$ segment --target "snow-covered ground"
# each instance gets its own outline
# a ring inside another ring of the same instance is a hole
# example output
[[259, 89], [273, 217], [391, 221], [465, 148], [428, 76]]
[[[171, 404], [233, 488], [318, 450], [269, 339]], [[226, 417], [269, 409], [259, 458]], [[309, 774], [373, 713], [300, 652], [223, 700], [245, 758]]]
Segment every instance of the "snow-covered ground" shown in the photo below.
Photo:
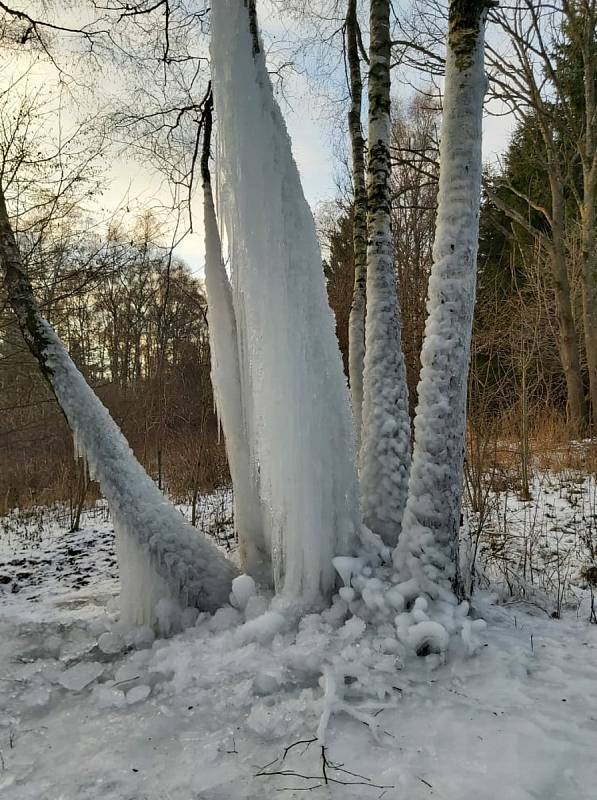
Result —
[[468, 514], [472, 553], [477, 547], [476, 570], [478, 584], [499, 590], [503, 598], [510, 596], [526, 598], [536, 603], [548, 613], [559, 615], [564, 607], [577, 610], [579, 616], [589, 617], [590, 611], [590, 597], [582, 572], [586, 567], [597, 566], [597, 480], [595, 475], [572, 470], [555, 471], [535, 470], [530, 486], [530, 500], [523, 499], [504, 482], [504, 486], [490, 492], [487, 497], [486, 512], [480, 521], [479, 514]]
[[[34, 529], [5, 519], [0, 538], [0, 794], [4, 800], [260, 800], [280, 797], [486, 800], [595, 800], [597, 793], [597, 628], [573, 611], [556, 620], [530, 604], [499, 605], [487, 590], [475, 599], [475, 613], [488, 621], [472, 657], [456, 643], [443, 666], [432, 669], [433, 659], [402, 660], [359, 620], [345, 621], [338, 608], [291, 625], [275, 612], [255, 620], [267, 607], [267, 599], [253, 595], [211, 617], [202, 615], [194, 626], [168, 640], [154, 640], [149, 630], [120, 631], [117, 623], [114, 543], [109, 519], [101, 508], [84, 517], [82, 531], [71, 534], [48, 518]], [[330, 664], [339, 656], [351, 664], [356, 677], [341, 689], [345, 701], [327, 705], [322, 686], [330, 696]], [[325, 765], [316, 737], [322, 713], [332, 710], [326, 737]]]

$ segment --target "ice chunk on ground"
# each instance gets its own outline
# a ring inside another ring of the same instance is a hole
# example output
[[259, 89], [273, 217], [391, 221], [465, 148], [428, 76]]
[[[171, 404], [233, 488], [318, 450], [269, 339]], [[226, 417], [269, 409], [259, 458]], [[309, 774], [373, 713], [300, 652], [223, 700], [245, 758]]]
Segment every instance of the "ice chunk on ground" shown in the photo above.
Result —
[[128, 705], [131, 705], [146, 700], [149, 696], [151, 692], [150, 686], [142, 684], [134, 687], [126, 693], [126, 701]]
[[124, 708], [128, 704], [124, 692], [112, 686], [97, 686], [93, 694], [94, 699], [100, 709], [119, 708]]
[[106, 632], [101, 634], [98, 640], [98, 647], [103, 653], [109, 655], [118, 653], [124, 649], [125, 643], [121, 636], [116, 633], [110, 632]]
[[249, 601], [256, 593], [256, 587], [255, 582], [251, 576], [244, 574], [235, 578], [232, 582], [232, 591], [230, 597], [230, 601], [233, 606], [243, 611], [245, 610]]
[[66, 670], [58, 676], [58, 683], [66, 689], [75, 692], [80, 691], [98, 678], [104, 671], [104, 665], [98, 662], [81, 662]]

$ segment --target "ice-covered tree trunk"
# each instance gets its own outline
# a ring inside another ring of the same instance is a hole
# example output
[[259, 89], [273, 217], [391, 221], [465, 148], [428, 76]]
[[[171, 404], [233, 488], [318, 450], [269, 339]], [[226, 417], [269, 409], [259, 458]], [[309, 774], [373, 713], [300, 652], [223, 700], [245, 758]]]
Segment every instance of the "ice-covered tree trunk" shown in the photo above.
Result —
[[306, 606], [315, 606], [328, 598], [335, 582], [332, 557], [356, 552], [360, 526], [349, 397], [324, 282], [321, 257], [313, 217], [303, 194], [286, 127], [274, 96], [256, 26], [254, 4], [239, 0], [220, 0], [212, 6], [211, 64], [218, 125], [218, 159], [221, 211], [230, 251], [243, 384], [250, 383], [251, 404], [249, 426], [251, 455], [259, 469], [260, 488], [271, 544], [275, 588]]
[[422, 367], [415, 427], [415, 441], [407, 507], [403, 522], [403, 535], [394, 554], [395, 563], [403, 577], [417, 579], [420, 590], [434, 596], [450, 590], [450, 580], [458, 594], [457, 555], [461, 508], [468, 366], [475, 296], [482, 158], [481, 145], [483, 101], [487, 83], [484, 71], [484, 27], [488, 0], [453, 0], [450, 4], [448, 44], [440, 150], [440, 177], [433, 265], [429, 285], [428, 316], [421, 359]]
[[162, 623], [163, 630], [169, 626], [157, 607], [161, 600], [182, 608], [189, 605], [211, 612], [227, 601], [235, 569], [205, 538], [183, 520], [182, 516], [164, 497], [136, 459], [117, 425], [75, 366], [55, 332], [40, 313], [35, 302], [31, 286], [23, 270], [20, 253], [9, 220], [3, 195], [0, 191], [0, 255], [9, 299], [28, 347], [34, 355], [58, 402], [73, 433], [76, 455], [86, 459], [92, 478], [98, 481], [112, 513], [116, 532], [121, 586], [121, 607], [123, 619], [130, 623], [147, 624]]
[[389, 0], [371, 0], [370, 41], [368, 161], [367, 170], [368, 232], [366, 293], [367, 297], [363, 413], [361, 435], [360, 464], [361, 500], [364, 523], [392, 547], [398, 541], [406, 499], [410, 461], [410, 425], [405, 365], [402, 351], [400, 308], [397, 296], [393, 240], [391, 228], [390, 151], [391, 124], [390, 115], [390, 53]]
[[217, 408], [223, 428], [234, 493], [235, 524], [239, 540], [242, 569], [260, 581], [268, 584], [271, 579], [271, 559], [264, 539], [262, 514], [257, 482], [256, 468], [251, 460], [243, 407], [236, 321], [231, 287], [222, 256], [221, 240], [214, 205], [209, 164], [212, 123], [212, 95], [208, 96], [204, 111], [204, 135], [201, 165], [203, 188], [205, 242], [205, 279], [208, 301], [208, 316], [211, 360], [211, 374]]
[[358, 49], [358, 33], [357, 0], [348, 0], [346, 20], [346, 46], [349, 74], [351, 102], [348, 119], [352, 158], [353, 205], [354, 288], [348, 328], [349, 350], [349, 376], [354, 424], [356, 453], [359, 452], [361, 437], [365, 341], [366, 287], [367, 252], [367, 192], [365, 178], [365, 145], [361, 124], [362, 82]]

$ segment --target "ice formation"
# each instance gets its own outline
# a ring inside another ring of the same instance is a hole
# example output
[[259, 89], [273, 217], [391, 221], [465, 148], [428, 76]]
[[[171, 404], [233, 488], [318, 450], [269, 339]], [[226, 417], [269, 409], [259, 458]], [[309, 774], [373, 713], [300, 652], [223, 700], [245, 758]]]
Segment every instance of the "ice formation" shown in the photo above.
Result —
[[476, 21], [468, 19], [457, 2], [451, 5], [440, 152], [440, 176], [437, 217], [432, 270], [429, 285], [428, 316], [421, 359], [422, 367], [418, 393], [419, 400], [415, 423], [415, 443], [409, 488], [409, 495], [403, 523], [403, 534], [394, 555], [394, 561], [402, 576], [415, 578], [420, 589], [431, 596], [448, 598], [451, 592], [450, 579], [454, 584], [460, 522], [465, 431], [467, 381], [476, 278], [482, 158], [481, 145], [483, 101], [487, 83], [483, 65], [485, 12], [479, 2]]
[[212, 611], [227, 601], [235, 571], [233, 565], [193, 528], [184, 521], [180, 513], [164, 497], [136, 459], [120, 430], [75, 366], [58, 337], [48, 323], [40, 317], [39, 324], [45, 341], [44, 356], [46, 370], [59, 403], [73, 432], [76, 453], [85, 457], [91, 477], [99, 482], [101, 489], [109, 504], [118, 538], [118, 553], [121, 588], [121, 614], [124, 621], [133, 624], [157, 624], [157, 603], [166, 598], [179, 609], [190, 606]]
[[390, 72], [389, 4], [372, 0], [371, 5], [371, 31], [369, 93], [369, 121], [367, 183], [368, 207], [367, 220], [368, 242], [367, 250], [366, 319], [361, 444], [359, 456], [362, 511], [365, 524], [389, 546], [395, 546], [399, 538], [407, 494], [411, 447], [411, 435], [405, 365], [401, 343], [401, 318], [396, 286], [393, 239], [391, 227], [390, 190], [391, 163]]
[[231, 287], [222, 256], [221, 242], [214, 205], [209, 168], [209, 143], [211, 136], [211, 104], [207, 104], [206, 113], [205, 147], [202, 161], [205, 243], [205, 280], [208, 299], [208, 315], [212, 382], [217, 408], [223, 427], [229, 466], [234, 490], [234, 517], [241, 554], [241, 566], [262, 582], [269, 583], [271, 570], [269, 550], [264, 539], [264, 530], [256, 468], [251, 459], [243, 401], [237, 335], [237, 328]]
[[253, 461], [258, 465], [260, 488], [271, 544], [275, 588], [309, 606], [329, 598], [335, 579], [332, 558], [337, 555], [352, 555], [356, 551], [360, 529], [352, 424], [348, 392], [325, 288], [321, 257], [313, 217], [303, 194], [286, 127], [274, 97], [260, 42], [252, 39], [248, 10], [243, 0], [219, 0], [212, 8], [211, 62], [218, 127], [218, 160], [221, 212], [230, 252], [242, 379], [250, 397], [248, 430]]

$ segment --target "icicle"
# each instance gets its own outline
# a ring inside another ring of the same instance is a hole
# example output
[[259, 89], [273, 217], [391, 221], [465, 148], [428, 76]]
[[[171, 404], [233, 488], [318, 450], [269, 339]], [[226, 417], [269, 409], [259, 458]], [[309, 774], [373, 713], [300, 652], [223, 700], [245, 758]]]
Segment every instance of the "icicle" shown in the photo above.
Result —
[[252, 457], [259, 466], [260, 487], [270, 534], [275, 586], [310, 606], [328, 597], [335, 580], [332, 557], [354, 554], [358, 546], [359, 516], [351, 412], [332, 315], [327, 302], [321, 257], [312, 215], [304, 197], [285, 124], [274, 98], [262, 51], [254, 53], [247, 10], [242, 0], [219, 0], [212, 8], [212, 72], [219, 131], [220, 202], [230, 248], [243, 394], [252, 398], [245, 408]]
[[234, 515], [241, 553], [241, 567], [263, 583], [271, 584], [270, 559], [263, 532], [263, 524], [258, 486], [253, 468], [243, 413], [243, 399], [249, 400], [251, 396], [243, 393], [238, 349], [237, 328], [231, 288], [222, 256], [222, 246], [214, 207], [209, 166], [209, 149], [211, 137], [212, 113], [211, 97], [205, 105], [204, 145], [201, 163], [204, 195], [204, 219], [206, 254], [205, 261], [205, 277], [208, 300], [208, 322], [211, 356], [211, 374], [218, 415], [218, 430], [223, 427], [229, 464], [234, 490]]

